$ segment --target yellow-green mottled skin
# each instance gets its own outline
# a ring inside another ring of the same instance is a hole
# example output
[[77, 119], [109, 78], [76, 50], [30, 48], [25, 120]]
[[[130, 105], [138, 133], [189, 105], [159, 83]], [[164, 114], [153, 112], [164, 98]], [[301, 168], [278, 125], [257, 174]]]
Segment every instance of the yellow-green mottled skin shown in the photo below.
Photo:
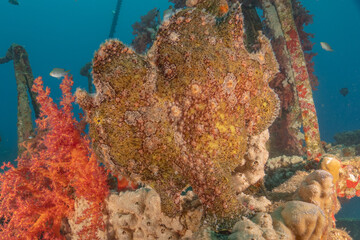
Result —
[[250, 54], [243, 45], [243, 21], [240, 6], [235, 4], [223, 18], [217, 19], [211, 14], [196, 8], [185, 9], [179, 12], [161, 26], [154, 44], [146, 56], [138, 55], [118, 41], [111, 40], [102, 45], [95, 55], [93, 62], [94, 83], [98, 94], [90, 100], [78, 93], [78, 103], [85, 108], [90, 125], [90, 133], [98, 155], [115, 165], [117, 170], [127, 176], [140, 179], [155, 188], [161, 197], [163, 211], [171, 217], [179, 213], [179, 195], [182, 189], [190, 184], [204, 205], [210, 222], [214, 224], [216, 219], [220, 222], [238, 218], [241, 211], [241, 204], [236, 200], [235, 193], [230, 186], [232, 174], [246, 152], [248, 137], [259, 133], [268, 128], [277, 115], [278, 101], [276, 94], [269, 88], [268, 83], [277, 72], [277, 65], [268, 40], [260, 34], [261, 49], [258, 53]]

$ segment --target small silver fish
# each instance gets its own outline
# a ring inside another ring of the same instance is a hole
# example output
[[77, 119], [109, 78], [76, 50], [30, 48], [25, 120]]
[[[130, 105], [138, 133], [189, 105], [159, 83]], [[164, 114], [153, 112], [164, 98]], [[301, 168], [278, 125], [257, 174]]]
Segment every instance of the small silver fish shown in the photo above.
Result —
[[320, 42], [321, 47], [325, 50], [328, 51], [333, 51], [333, 50], [328, 43], [324, 42]]
[[59, 68], [55, 68], [50, 72], [50, 76], [54, 77], [59, 79], [59, 78], [63, 77], [68, 73], [69, 73], [70, 70], [65, 71], [65, 69]]

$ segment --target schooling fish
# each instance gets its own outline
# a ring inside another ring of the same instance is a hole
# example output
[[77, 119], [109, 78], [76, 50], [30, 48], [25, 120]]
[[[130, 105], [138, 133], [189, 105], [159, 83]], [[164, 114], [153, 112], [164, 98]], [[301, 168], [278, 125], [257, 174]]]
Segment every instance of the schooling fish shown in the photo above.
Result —
[[343, 94], [344, 98], [349, 92], [348, 88], [341, 88], [339, 91], [342, 96]]
[[68, 73], [69, 73], [70, 70], [65, 71], [65, 69], [59, 68], [55, 68], [50, 72], [50, 76], [54, 77], [59, 79], [59, 78], [63, 77]]
[[19, 2], [16, 0], [9, 0], [8, 2], [11, 4], [15, 5], [19, 5]]
[[328, 43], [324, 42], [320, 42], [321, 47], [325, 50], [328, 51], [333, 51], [333, 50]]

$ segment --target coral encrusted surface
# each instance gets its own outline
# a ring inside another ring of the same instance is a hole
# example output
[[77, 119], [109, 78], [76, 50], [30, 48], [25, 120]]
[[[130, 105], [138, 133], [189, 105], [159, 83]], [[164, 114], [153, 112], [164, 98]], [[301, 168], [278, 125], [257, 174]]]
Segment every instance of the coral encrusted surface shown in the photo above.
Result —
[[[97, 51], [93, 60], [93, 76], [97, 94], [92, 96], [79, 89], [76, 94], [77, 101], [85, 111], [87, 119], [90, 124], [90, 135], [94, 142], [94, 147], [98, 155], [112, 171], [143, 182], [154, 188], [160, 195], [163, 212], [170, 216], [178, 215], [180, 206], [179, 201], [182, 190], [190, 184], [204, 206], [209, 222], [214, 223], [226, 220], [236, 220], [241, 210], [241, 206], [235, 196], [235, 191], [231, 186], [231, 179], [243, 158], [245, 162], [250, 137], [261, 133], [268, 128], [278, 114], [279, 102], [277, 96], [267, 84], [279, 70], [268, 39], [259, 33], [260, 50], [255, 53], [249, 53], [244, 46], [243, 37], [244, 33], [242, 12], [239, 4], [235, 4], [230, 7], [211, 1], [215, 4], [200, 4], [201, 7], [187, 8], [179, 11], [160, 27], [156, 40], [146, 55], [139, 55], [118, 40], [107, 40]], [[250, 164], [242, 164], [240, 168], [256, 168], [260, 164], [255, 161]]]

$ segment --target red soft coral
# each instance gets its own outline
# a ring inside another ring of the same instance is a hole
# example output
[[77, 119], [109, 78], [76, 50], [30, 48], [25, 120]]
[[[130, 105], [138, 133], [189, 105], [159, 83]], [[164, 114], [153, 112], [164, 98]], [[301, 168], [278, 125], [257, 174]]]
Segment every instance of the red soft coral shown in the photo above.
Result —
[[314, 34], [305, 32], [304, 29], [304, 25], [312, 24], [313, 20], [313, 15], [310, 15], [308, 10], [306, 10], [299, 0], [292, 0], [294, 18], [298, 33], [304, 53], [311, 86], [314, 91], [319, 84], [318, 79], [316, 75], [314, 75], [314, 63], [311, 59], [318, 54], [311, 52], [313, 47], [314, 43], [309, 39], [314, 38]]
[[73, 216], [75, 197], [86, 199], [90, 204], [84, 214], [84, 218], [90, 219], [90, 223], [81, 233], [81, 238], [88, 239], [96, 239], [96, 231], [105, 224], [102, 221], [102, 209], [104, 205], [104, 200], [108, 193], [107, 176], [103, 168], [98, 165], [95, 156], [90, 148], [90, 142], [77, 120], [73, 117], [72, 106], [74, 99], [71, 90], [73, 82], [71, 77], [66, 76], [60, 86], [63, 93], [63, 97], [60, 103], [61, 108], [57, 106], [49, 96], [50, 91], [47, 87], [44, 91], [41, 77], [35, 80], [33, 90], [38, 93], [37, 100], [41, 106], [41, 112], [40, 119], [36, 120], [38, 131], [38, 136], [32, 144], [27, 144], [27, 149], [18, 159], [18, 168], [14, 167], [10, 164], [3, 165], [2, 169], [9, 167], [7, 171], [0, 175], [0, 212], [2, 219], [2, 225], [0, 225], [0, 239], [61, 239], [65, 238], [60, 234], [60, 229], [63, 219]]

